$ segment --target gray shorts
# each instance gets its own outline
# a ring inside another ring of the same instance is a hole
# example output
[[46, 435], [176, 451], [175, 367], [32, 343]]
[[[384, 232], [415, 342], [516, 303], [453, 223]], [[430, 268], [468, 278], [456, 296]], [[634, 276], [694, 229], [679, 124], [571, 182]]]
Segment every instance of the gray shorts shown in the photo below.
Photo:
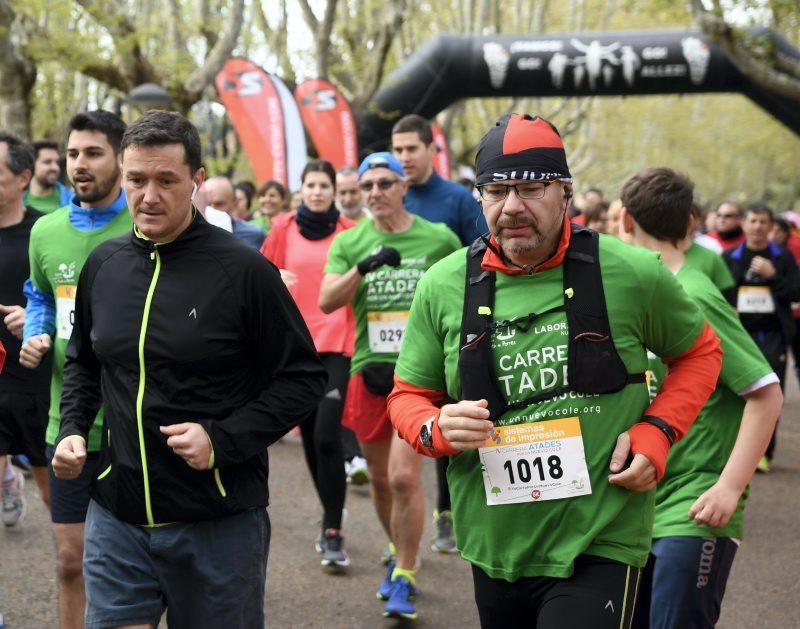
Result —
[[265, 508], [253, 509], [234, 515], [206, 521], [171, 524], [151, 529], [123, 522], [92, 500], [87, 513], [83, 567], [87, 596], [86, 629], [101, 629], [123, 625], [150, 624], [156, 627], [165, 609], [170, 629], [184, 629], [203, 627], [223, 627], [227, 629], [264, 628], [263, 608], [270, 533], [270, 522]]

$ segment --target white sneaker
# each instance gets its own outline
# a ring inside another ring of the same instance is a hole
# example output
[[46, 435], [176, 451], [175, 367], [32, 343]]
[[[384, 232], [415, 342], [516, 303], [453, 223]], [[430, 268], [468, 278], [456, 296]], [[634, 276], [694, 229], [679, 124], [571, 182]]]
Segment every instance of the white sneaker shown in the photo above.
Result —
[[366, 460], [362, 457], [355, 456], [350, 462], [346, 462], [345, 465], [347, 476], [347, 482], [355, 486], [359, 486], [367, 484], [369, 481], [368, 469]]
[[20, 472], [15, 470], [15, 478], [10, 484], [2, 486], [2, 518], [3, 524], [7, 527], [13, 527], [24, 518], [26, 510], [26, 502], [24, 494], [24, 488], [25, 480], [24, 475]]

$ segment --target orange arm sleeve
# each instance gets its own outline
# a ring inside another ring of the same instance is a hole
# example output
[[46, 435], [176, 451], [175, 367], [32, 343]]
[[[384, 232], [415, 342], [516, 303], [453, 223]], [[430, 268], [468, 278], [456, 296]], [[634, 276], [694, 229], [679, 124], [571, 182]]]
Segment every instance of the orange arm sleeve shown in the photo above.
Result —
[[[646, 411], [645, 415], [656, 417], [668, 423], [675, 432], [675, 441], [680, 440], [688, 431], [702, 408], [715, 389], [722, 362], [722, 351], [719, 339], [707, 321], [704, 329], [690, 348], [680, 356], [663, 359], [669, 369], [658, 394]], [[631, 441], [631, 451], [635, 454], [644, 453], [656, 468], [658, 479], [663, 477], [670, 445], [668, 438], [659, 428], [650, 424], [641, 422], [636, 424], [628, 431]]]
[[[447, 396], [442, 392], [419, 387], [404, 381], [395, 375], [394, 380], [394, 387], [387, 400], [388, 411], [391, 422], [398, 433], [416, 452], [430, 457], [451, 456], [457, 454], [457, 450], [453, 449], [443, 436], [438, 425], [439, 408]], [[432, 417], [438, 418], [433, 424], [432, 437], [433, 449], [424, 448], [419, 438], [421, 426]]]

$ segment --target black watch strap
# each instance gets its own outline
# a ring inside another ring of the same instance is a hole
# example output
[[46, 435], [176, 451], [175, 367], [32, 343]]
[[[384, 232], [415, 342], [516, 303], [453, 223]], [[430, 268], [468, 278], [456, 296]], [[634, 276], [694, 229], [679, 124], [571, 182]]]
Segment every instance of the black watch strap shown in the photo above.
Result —
[[676, 436], [675, 431], [672, 426], [662, 419], [654, 416], [643, 415], [640, 420], [640, 422], [648, 423], [660, 429], [668, 439], [670, 446], [674, 444], [676, 440]]

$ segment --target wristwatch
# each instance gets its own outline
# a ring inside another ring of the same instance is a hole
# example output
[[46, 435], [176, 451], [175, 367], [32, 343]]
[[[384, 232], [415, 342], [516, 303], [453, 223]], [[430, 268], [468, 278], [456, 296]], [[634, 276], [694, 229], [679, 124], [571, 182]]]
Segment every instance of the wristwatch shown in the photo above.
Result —
[[426, 421], [422, 426], [420, 430], [420, 437], [419, 435], [420, 442], [424, 447], [430, 450], [434, 450], [433, 443], [433, 436], [432, 432], [434, 423], [436, 419], [435, 415]]

